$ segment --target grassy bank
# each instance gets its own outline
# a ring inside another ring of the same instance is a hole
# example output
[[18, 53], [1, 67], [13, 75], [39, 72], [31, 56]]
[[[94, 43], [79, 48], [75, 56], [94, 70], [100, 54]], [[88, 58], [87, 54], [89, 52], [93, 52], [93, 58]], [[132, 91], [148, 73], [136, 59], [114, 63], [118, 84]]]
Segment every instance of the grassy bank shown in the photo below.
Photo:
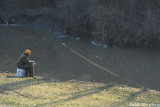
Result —
[[0, 106], [24, 106], [43, 106], [49, 106], [47, 107], [56, 106], [61, 106], [59, 107], [66, 106], [73, 106], [77, 107], [78, 106], [82, 107], [91, 106], [95, 107], [118, 106], [129, 106], [129, 104], [139, 103], [143, 103], [147, 104], [152, 103], [160, 103], [160, 93], [156, 91], [149, 90], [145, 91], [143, 91], [140, 89], [123, 86], [118, 86], [110, 84], [101, 84], [97, 83], [79, 82], [72, 81], [64, 82], [59, 82], [52, 79], [46, 79], [42, 77], [36, 77], [36, 79], [30, 78], [18, 78], [13, 75], [15, 74], [8, 74], [0, 73]]

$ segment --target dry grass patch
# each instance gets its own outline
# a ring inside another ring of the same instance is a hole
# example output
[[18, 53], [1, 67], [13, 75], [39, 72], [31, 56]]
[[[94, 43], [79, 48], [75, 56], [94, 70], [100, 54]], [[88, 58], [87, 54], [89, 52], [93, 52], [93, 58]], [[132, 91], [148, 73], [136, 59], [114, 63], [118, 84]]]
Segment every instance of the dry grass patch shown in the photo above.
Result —
[[37, 77], [36, 79], [30, 78], [18, 78], [13, 76], [13, 74], [4, 74], [0, 73], [0, 106], [21, 106], [19, 107], [28, 106], [43, 106], [49, 107], [52, 106], [68, 106], [76, 107], [78, 106], [82, 107], [91, 106], [95, 107], [118, 106], [127, 106], [131, 103], [160, 103], [160, 93], [157, 91], [147, 90], [149, 91], [142, 91], [141, 89], [133, 88], [125, 86], [117, 86], [110, 84], [89, 83], [83, 82], [56, 82], [48, 80], [46, 80], [41, 77]]

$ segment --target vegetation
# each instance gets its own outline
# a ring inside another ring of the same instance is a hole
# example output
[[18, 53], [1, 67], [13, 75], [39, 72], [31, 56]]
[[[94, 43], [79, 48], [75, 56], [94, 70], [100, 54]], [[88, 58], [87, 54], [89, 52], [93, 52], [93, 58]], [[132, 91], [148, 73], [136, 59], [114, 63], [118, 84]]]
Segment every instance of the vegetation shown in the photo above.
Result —
[[[13, 22], [24, 24], [28, 23], [29, 24], [35, 23], [35, 25], [40, 25], [45, 27], [49, 26], [51, 31], [60, 30], [67, 35], [71, 35], [80, 36], [81, 38], [94, 40], [100, 43], [105, 43], [111, 46], [128, 47], [147, 47], [151, 46], [160, 47], [160, 30], [159, 32], [160, 26], [160, 20], [159, 9], [160, 0], [130, 0], [132, 1], [124, 0], [66, 0], [29, 0], [25, 1], [17, 0], [1, 0], [2, 4], [0, 7], [6, 7], [4, 11], [5, 11], [5, 15], [7, 19], [11, 21], [12, 19], [17, 20]], [[46, 22], [43, 24], [41, 23]]]
[[155, 91], [147, 90], [149, 91], [142, 91], [141, 89], [133, 88], [125, 86], [118, 86], [111, 84], [103, 84], [87, 82], [74, 81], [74, 80], [66, 82], [59, 82], [52, 79], [46, 79], [42, 77], [36, 77], [36, 79], [30, 78], [19, 78], [14, 76], [14, 74], [10, 74], [0, 73], [0, 106], [32, 106], [49, 106], [47, 107], [54, 106], [68, 106], [73, 106], [77, 107], [79, 106], [83, 107], [88, 106], [98, 107], [115, 106], [127, 106], [130, 104], [143, 103], [148, 104], [152, 103], [156, 104], [160, 103], [160, 93]]

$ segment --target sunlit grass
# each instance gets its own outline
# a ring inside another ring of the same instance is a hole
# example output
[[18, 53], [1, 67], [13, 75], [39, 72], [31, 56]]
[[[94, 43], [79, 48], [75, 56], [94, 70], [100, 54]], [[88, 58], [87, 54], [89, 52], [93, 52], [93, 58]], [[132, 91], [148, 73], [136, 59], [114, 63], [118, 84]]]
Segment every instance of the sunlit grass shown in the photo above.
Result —
[[0, 73], [0, 106], [4, 107], [7, 106], [20, 106], [24, 107], [37, 106], [49, 106], [47, 107], [56, 106], [60, 106], [58, 107], [67, 106], [73, 106], [78, 107], [76, 106], [85, 107], [90, 106], [95, 107], [100, 106], [98, 107], [115, 106], [127, 106], [131, 103], [160, 103], [160, 93], [155, 91], [147, 90], [149, 91], [143, 91], [140, 89], [123, 86], [116, 86], [111, 84], [107, 85], [107, 84], [92, 83], [78, 82], [79, 83], [73, 82], [55, 82], [50, 80], [46, 80], [41, 77], [37, 77], [37, 79], [29, 78], [16, 78], [11, 74], [4, 74]]

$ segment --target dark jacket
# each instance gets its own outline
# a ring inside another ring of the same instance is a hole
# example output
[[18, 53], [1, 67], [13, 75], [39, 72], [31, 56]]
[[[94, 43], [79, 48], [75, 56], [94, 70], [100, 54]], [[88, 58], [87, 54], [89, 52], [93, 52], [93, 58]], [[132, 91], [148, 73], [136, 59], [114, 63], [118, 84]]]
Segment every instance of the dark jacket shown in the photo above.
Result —
[[19, 59], [17, 61], [17, 67], [21, 69], [27, 69], [29, 65], [29, 60], [30, 62], [29, 57], [29, 55], [24, 53], [19, 57]]

